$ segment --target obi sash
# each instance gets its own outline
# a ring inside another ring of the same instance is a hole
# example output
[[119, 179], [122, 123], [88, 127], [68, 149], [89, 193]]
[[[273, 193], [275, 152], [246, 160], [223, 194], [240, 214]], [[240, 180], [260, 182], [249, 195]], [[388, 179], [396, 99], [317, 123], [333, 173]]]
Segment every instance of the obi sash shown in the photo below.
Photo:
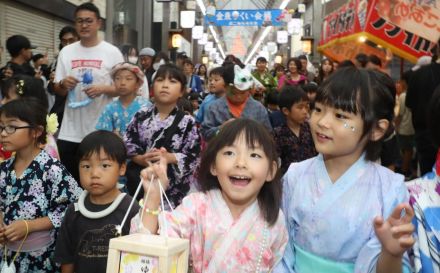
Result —
[[[50, 236], [50, 231], [41, 231], [37, 232], [33, 232], [29, 234], [26, 240], [25, 240], [21, 249], [21, 252], [30, 252], [43, 249], [49, 246], [54, 243], [54, 239]], [[15, 252], [18, 250], [21, 243], [21, 240], [14, 242], [8, 242], [7, 247], [9, 249]]]
[[349, 263], [337, 262], [317, 256], [302, 249], [295, 245], [295, 271], [299, 273], [353, 273], [355, 267], [354, 263]]

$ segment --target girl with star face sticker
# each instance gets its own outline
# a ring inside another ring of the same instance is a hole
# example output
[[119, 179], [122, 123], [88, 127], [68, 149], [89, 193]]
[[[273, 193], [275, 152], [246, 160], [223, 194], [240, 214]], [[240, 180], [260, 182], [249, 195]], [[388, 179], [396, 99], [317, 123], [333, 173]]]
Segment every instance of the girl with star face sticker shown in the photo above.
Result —
[[415, 243], [412, 234], [414, 227], [411, 223], [414, 213], [408, 202], [408, 192], [403, 182], [405, 178], [374, 162], [379, 157], [382, 140], [392, 132], [394, 101], [393, 93], [394, 83], [388, 76], [380, 72], [354, 68], [343, 68], [335, 72], [320, 87], [310, 121], [311, 130], [318, 156], [299, 163], [291, 164], [283, 180], [283, 207], [289, 232], [289, 241], [282, 262], [274, 272], [293, 272], [300, 273], [323, 272], [335, 273], [350, 272], [360, 273], [371, 272], [381, 273], [402, 272], [410, 272], [410, 267], [406, 251]]

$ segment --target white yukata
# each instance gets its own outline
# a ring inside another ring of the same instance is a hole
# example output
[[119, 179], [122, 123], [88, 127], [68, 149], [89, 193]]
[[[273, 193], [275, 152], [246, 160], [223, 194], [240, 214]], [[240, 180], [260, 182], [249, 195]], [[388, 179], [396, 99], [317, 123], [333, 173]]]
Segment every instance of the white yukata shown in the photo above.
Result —
[[[368, 161], [362, 156], [333, 184], [325, 167], [323, 156], [320, 154], [315, 157], [301, 162], [292, 164], [283, 178], [283, 211], [285, 215], [287, 228], [289, 232], [289, 241], [282, 261], [276, 268], [275, 272], [306, 273], [318, 272], [333, 273], [375, 273], [377, 260], [381, 250], [381, 245], [374, 231], [373, 220], [375, 216], [381, 216], [387, 219], [398, 204], [409, 200], [408, 192], [403, 182], [403, 176], [395, 173], [375, 163]], [[407, 254], [404, 255], [404, 272], [410, 272]]]

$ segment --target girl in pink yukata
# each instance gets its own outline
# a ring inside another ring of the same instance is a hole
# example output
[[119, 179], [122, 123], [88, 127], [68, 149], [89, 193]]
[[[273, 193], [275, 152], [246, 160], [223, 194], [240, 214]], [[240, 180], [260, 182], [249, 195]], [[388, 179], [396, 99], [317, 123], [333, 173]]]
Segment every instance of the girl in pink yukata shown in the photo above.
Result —
[[392, 79], [381, 72], [354, 68], [343, 68], [336, 71], [320, 87], [309, 123], [318, 156], [298, 163], [291, 164], [283, 179], [283, 208], [289, 233], [289, 241], [282, 261], [274, 272], [305, 273], [392, 273], [411, 272], [408, 257], [405, 253], [415, 242], [412, 234], [414, 227], [411, 223], [414, 213], [408, 202], [410, 197], [404, 184], [404, 177], [389, 170], [374, 162], [379, 157], [382, 141], [393, 132], [393, 112], [395, 101], [395, 88]]
[[[190, 240], [190, 251], [194, 272], [269, 272], [281, 260], [287, 241], [287, 234], [283, 215], [280, 209], [281, 197], [281, 187], [278, 170], [276, 146], [266, 128], [258, 122], [248, 119], [237, 119], [227, 124], [220, 130], [219, 134], [210, 141], [206, 150], [202, 157], [198, 178], [198, 185], [201, 191], [189, 194], [173, 212], [159, 212], [160, 198], [158, 179], [165, 189], [169, 183], [166, 171], [166, 162], [163, 158], [158, 162], [142, 171], [144, 192], [150, 192], [142, 210], [132, 221], [132, 232], [146, 232], [157, 233], [160, 226], [160, 233], [167, 232], [169, 236], [185, 238]], [[168, 229], [164, 230], [165, 224], [166, 220]], [[155, 181], [149, 182], [154, 175]]]

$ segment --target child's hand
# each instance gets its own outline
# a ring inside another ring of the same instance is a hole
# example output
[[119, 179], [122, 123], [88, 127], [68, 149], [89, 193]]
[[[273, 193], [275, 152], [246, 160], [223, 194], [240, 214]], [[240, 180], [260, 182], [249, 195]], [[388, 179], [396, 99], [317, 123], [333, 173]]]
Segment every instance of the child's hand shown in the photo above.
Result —
[[147, 164], [150, 163], [156, 162], [160, 160], [161, 154], [160, 150], [155, 148], [152, 149], [144, 154], [143, 157], [143, 158]]
[[23, 239], [28, 231], [28, 224], [24, 221], [26, 220], [18, 220], [14, 221], [9, 225], [5, 227], [5, 231], [4, 233], [7, 240], [10, 241], [14, 242], [15, 241], [19, 241]]
[[[146, 168], [141, 171], [141, 176], [143, 180], [143, 184], [144, 192], [147, 193], [150, 187], [149, 194], [149, 198], [154, 198], [153, 203], [158, 200], [160, 203], [160, 195], [161, 195], [158, 183], [159, 179], [165, 191], [167, 189], [169, 184], [169, 180], [167, 176], [167, 163], [165, 157], [161, 156], [159, 161], [155, 163], [151, 164]], [[152, 177], [155, 179], [151, 182]]]
[[[414, 211], [408, 203], [402, 203], [397, 206], [386, 221], [380, 216], [375, 217], [374, 222], [374, 226], [375, 232], [382, 246], [382, 252], [386, 251], [389, 254], [396, 257], [402, 257], [404, 252], [411, 247], [412, 247], [415, 241], [412, 235], [414, 228], [411, 222], [414, 215]], [[401, 213], [404, 208], [405, 210], [405, 215], [401, 218]]]

